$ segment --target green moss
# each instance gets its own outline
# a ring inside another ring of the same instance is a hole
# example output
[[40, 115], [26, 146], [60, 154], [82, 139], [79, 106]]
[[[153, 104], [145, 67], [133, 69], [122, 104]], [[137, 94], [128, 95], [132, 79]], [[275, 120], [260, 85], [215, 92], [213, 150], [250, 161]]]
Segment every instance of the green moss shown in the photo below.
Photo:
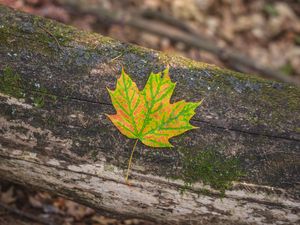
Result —
[[128, 49], [126, 49], [126, 53], [134, 53], [140, 56], [142, 56], [146, 54], [148, 54], [148, 49], [132, 44], [128, 46]]
[[5, 67], [0, 77], [0, 92], [1, 92], [7, 95], [12, 96], [16, 98], [21, 98], [25, 97], [25, 94], [22, 88], [21, 83], [21, 79], [20, 75], [16, 73], [9, 67]]
[[33, 26], [35, 29], [35, 35], [39, 35], [39, 41], [43, 42], [56, 44], [59, 45], [58, 47], [65, 45], [67, 45], [74, 38], [73, 33], [74, 35], [75, 30], [74, 28], [66, 25], [62, 25], [50, 20], [46, 20], [43, 18], [36, 16], [34, 17], [33, 18]]
[[[0, 38], [1, 46], [3, 46], [10, 50], [12, 52], [18, 53], [18, 54], [25, 49], [29, 49], [34, 52], [40, 53], [40, 54], [49, 56], [53, 55], [56, 50], [55, 43], [53, 43], [54, 39], [50, 39], [49, 37], [44, 34], [38, 32], [31, 38], [34, 38], [34, 41], [28, 41], [28, 33], [26, 38], [19, 35], [24, 33], [23, 32], [20, 27], [9, 26], [5, 26], [3, 25], [0, 30], [1, 33]], [[13, 39], [11, 38], [14, 37]]]
[[285, 87], [284, 92], [286, 93], [287, 99], [287, 105], [289, 110], [291, 111], [298, 112], [300, 107], [300, 97], [299, 99], [300, 93], [300, 89], [290, 86], [292, 87]]
[[48, 127], [53, 128], [54, 128], [57, 122], [55, 117], [51, 115], [47, 116], [46, 116], [43, 121], [44, 121], [44, 122]]
[[216, 189], [220, 190], [221, 193], [224, 194], [226, 189], [230, 188], [232, 185], [232, 181], [236, 181], [244, 174], [239, 167], [238, 159], [234, 158], [227, 158], [216, 151], [212, 147], [205, 150], [195, 152], [187, 150], [180, 150], [183, 155], [182, 162], [182, 169], [181, 173], [180, 178], [183, 179], [187, 187], [191, 186], [194, 182], [202, 182]]
[[13, 71], [14, 70], [10, 67], [5, 67], [3, 70], [2, 74], [0, 74], [0, 92], [6, 95], [8, 95], [17, 98], [25, 98], [26, 96], [26, 100], [31, 100], [34, 106], [40, 108], [44, 107], [46, 99], [51, 101], [55, 103], [57, 101], [57, 97], [55, 95], [49, 94], [46, 88], [42, 87], [39, 86], [41, 85], [35, 85], [34, 84], [32, 88], [26, 88], [28, 89], [32, 89], [26, 91], [25, 85], [23, 84], [21, 76], [17, 73]]
[[98, 152], [95, 148], [94, 150], [92, 150], [90, 154], [91, 158], [94, 162], [97, 161]]
[[[256, 76], [244, 74], [216, 67], [211, 67], [206, 70], [213, 76], [205, 78], [205, 82], [210, 86], [212, 91], [222, 90], [224, 96], [229, 95], [234, 99], [236, 98], [253, 105], [254, 106], [245, 113], [246, 119], [250, 124], [254, 125], [267, 124], [281, 129], [279, 124], [283, 121], [285, 121], [287, 117], [294, 117], [300, 106], [300, 89], [290, 85], [279, 83], [261, 78]], [[192, 70], [199, 70], [199, 67], [192, 63]], [[257, 110], [257, 101], [264, 106]], [[282, 108], [287, 108], [290, 110], [285, 113], [284, 114]], [[264, 117], [260, 117], [258, 112], [261, 112]]]
[[173, 54], [171, 55], [167, 53], [161, 52], [157, 52], [158, 56], [159, 62], [164, 65], [174, 64], [178, 67], [188, 68], [190, 70], [197, 70], [202, 69], [217, 68], [216, 66], [201, 62], [188, 59], [179, 55]]
[[57, 55], [57, 51], [61, 50], [61, 47], [68, 46], [70, 42], [76, 38], [74, 37], [80, 36], [80, 33], [70, 26], [62, 25], [50, 20], [46, 20], [43, 18], [37, 16], [33, 16], [25, 22], [21, 23], [17, 22], [18, 21], [11, 22], [9, 17], [2, 19], [2, 24], [0, 27], [0, 39], [1, 45], [6, 47], [15, 52], [19, 52], [25, 49], [29, 49], [34, 52], [39, 53], [43, 55], [51, 56], [55, 54]]
[[[74, 27], [66, 25], [38, 16], [29, 16], [21, 12], [17, 12], [0, 6], [0, 10], [3, 11], [3, 15], [7, 15], [1, 19], [0, 32], [0, 43], [12, 50], [21, 49], [31, 49], [33, 52], [57, 56], [57, 51], [62, 51], [64, 46], [68, 47], [74, 45], [72, 43], [88, 45], [94, 48], [98, 47], [99, 45], [116, 43], [117, 42], [108, 37], [104, 37], [98, 34], [83, 31], [79, 31]], [[22, 20], [12, 20], [11, 18], [22, 18]]]
[[35, 87], [35, 89], [36, 90], [32, 91], [32, 96], [31, 98], [35, 107], [41, 108], [44, 107], [45, 103], [46, 100], [50, 100], [51, 102], [56, 103], [57, 99], [57, 96], [53, 95], [48, 93], [47, 89], [43, 87]]

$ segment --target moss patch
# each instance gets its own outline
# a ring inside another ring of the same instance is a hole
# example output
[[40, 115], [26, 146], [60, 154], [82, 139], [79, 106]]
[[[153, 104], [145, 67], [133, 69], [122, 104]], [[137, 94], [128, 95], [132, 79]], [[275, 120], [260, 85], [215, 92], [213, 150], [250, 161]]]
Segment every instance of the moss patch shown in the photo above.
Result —
[[44, 107], [46, 99], [51, 101], [52, 102], [56, 103], [57, 99], [57, 96], [48, 93], [48, 92], [46, 88], [43, 87], [41, 88], [36, 89], [38, 90], [32, 91], [32, 95], [31, 99], [33, 102], [34, 106], [40, 108]]
[[65, 46], [69, 44], [72, 41], [75, 30], [74, 28], [66, 25], [62, 26], [58, 26], [58, 23], [50, 20], [44, 20], [44, 18], [38, 16], [34, 16], [33, 19], [32, 26], [35, 30], [35, 35], [39, 35], [40, 41], [43, 42], [48, 43], [52, 43], [55, 45], [59, 45]]
[[10, 67], [5, 67], [3, 70], [2, 74], [0, 74], [0, 92], [6, 95], [14, 97], [19, 99], [20, 98], [25, 98], [30, 101], [33, 105], [39, 108], [42, 108], [45, 104], [45, 100], [49, 100], [52, 102], [56, 102], [57, 98], [55, 95], [53, 95], [49, 94], [46, 88], [42, 87], [41, 88], [39, 84], [31, 85], [34, 87], [30, 88], [25, 88], [24, 84], [23, 84], [21, 76], [17, 73], [13, 71], [14, 70]]
[[223, 195], [226, 189], [230, 188], [232, 186], [232, 182], [237, 180], [245, 174], [239, 167], [239, 163], [237, 158], [227, 158], [216, 151], [212, 148], [207, 149], [202, 151], [192, 151], [184, 150], [180, 152], [183, 153], [182, 168], [180, 178], [184, 180], [186, 187], [190, 186], [194, 183], [199, 181], [212, 187], [219, 190]]
[[21, 79], [20, 75], [16, 73], [9, 67], [5, 67], [3, 70], [2, 74], [0, 76], [0, 92], [7, 95], [12, 96], [16, 98], [21, 98], [25, 97], [25, 94], [21, 86]]

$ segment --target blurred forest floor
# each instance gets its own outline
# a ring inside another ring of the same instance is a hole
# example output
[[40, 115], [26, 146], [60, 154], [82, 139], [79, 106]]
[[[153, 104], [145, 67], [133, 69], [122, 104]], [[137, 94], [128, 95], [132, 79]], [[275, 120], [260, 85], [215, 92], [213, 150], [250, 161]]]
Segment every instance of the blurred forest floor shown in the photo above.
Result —
[[[172, 40], [173, 29], [166, 29], [171, 35], [158, 35], [121, 22], [123, 18], [130, 16], [146, 19], [156, 26], [162, 21], [193, 34], [202, 39], [208, 41], [220, 49], [232, 49], [259, 64], [280, 72], [283, 76], [300, 79], [300, 0], [253, 0], [249, 1], [245, 0], [121, 0], [27, 0], [0, 0], [0, 3], [30, 13], [53, 19], [89, 31], [94, 31], [119, 40], [174, 54], [180, 55], [200, 61], [224, 67], [251, 73], [260, 73], [254, 69], [237, 67], [234, 61], [227, 60], [214, 53], [191, 46], [184, 42]], [[20, 186], [0, 181], [0, 225], [37, 224], [73, 225], [136, 224], [150, 224], [150, 223], [137, 220], [131, 220], [119, 221], [101, 216], [89, 208], [65, 199], [42, 192], [29, 191], [29, 186], [26, 190]], [[100, 12], [105, 12], [109, 15], [113, 14], [122, 19], [113, 22], [110, 17], [103, 16]]]

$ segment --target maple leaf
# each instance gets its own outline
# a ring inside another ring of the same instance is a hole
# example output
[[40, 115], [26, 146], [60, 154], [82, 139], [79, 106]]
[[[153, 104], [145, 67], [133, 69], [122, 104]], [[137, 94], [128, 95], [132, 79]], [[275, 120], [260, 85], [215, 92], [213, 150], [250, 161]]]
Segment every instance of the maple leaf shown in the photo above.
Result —
[[128, 137], [136, 140], [130, 159], [128, 169], [130, 166], [133, 152], [137, 142], [139, 140], [144, 144], [151, 147], [173, 147], [169, 141], [170, 138], [181, 134], [189, 130], [197, 128], [189, 123], [189, 121], [195, 113], [195, 109], [200, 105], [202, 101], [198, 102], [185, 102], [184, 100], [173, 103], [169, 103], [176, 84], [171, 81], [168, 68], [161, 73], [151, 73], [143, 90], [140, 92], [137, 86], [125, 72], [123, 68], [120, 78], [117, 81], [116, 89], [112, 90], [108, 89], [113, 105], [117, 113], [114, 115], [107, 115], [120, 132]]
[[189, 102], [181, 101], [170, 104], [170, 100], [176, 84], [171, 81], [167, 68], [161, 73], [151, 73], [149, 78], [143, 90], [139, 91], [137, 86], [123, 70], [119, 79], [118, 78], [116, 89], [113, 91], [108, 89], [113, 105], [117, 112], [115, 115], [107, 115], [110, 119], [119, 130], [123, 134], [132, 139], [138, 139], [144, 144], [151, 147], [172, 147], [169, 141], [169, 138], [179, 135], [187, 131], [198, 127], [190, 125], [189, 121], [195, 113], [195, 110], [202, 102]]

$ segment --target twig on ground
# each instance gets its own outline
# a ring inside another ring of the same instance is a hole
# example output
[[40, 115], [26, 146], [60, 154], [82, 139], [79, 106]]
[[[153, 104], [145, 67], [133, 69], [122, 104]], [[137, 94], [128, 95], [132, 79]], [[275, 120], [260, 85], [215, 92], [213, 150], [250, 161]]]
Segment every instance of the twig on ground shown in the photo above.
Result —
[[57, 45], [60, 50], [62, 49], [60, 44], [56, 37], [49, 31], [44, 27], [42, 25], [38, 24], [39, 28], [41, 29], [49, 35], [54, 39]]
[[196, 35], [198, 35], [198, 33], [191, 27], [187, 24], [178, 19], [175, 18], [169, 15], [161, 13], [161, 12], [150, 10], [145, 10], [141, 13], [141, 17], [148, 19], [156, 19], [170, 25], [187, 32]]
[[111, 62], [115, 61], [117, 59], [123, 55], [123, 54], [124, 53], [120, 54], [109, 61]]

